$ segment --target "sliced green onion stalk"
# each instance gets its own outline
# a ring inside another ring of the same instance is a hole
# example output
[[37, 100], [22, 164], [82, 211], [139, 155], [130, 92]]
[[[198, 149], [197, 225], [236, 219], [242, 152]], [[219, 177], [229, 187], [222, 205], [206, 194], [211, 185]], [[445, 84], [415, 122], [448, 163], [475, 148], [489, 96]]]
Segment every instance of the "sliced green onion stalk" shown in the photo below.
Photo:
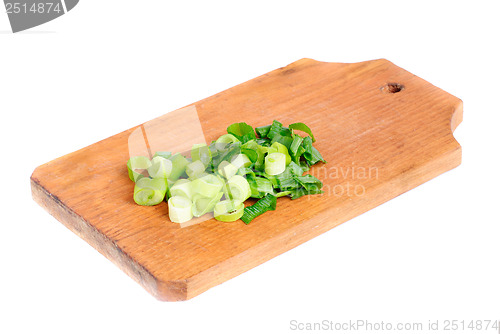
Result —
[[169, 177], [172, 181], [177, 181], [184, 173], [189, 162], [182, 154], [179, 153], [174, 155], [169, 158], [172, 162], [172, 169], [171, 173]]
[[137, 182], [139, 179], [145, 177], [137, 170], [145, 170], [151, 167], [151, 162], [148, 157], [142, 156], [134, 156], [136, 157], [132, 157], [128, 160], [127, 165], [129, 177], [133, 182]]
[[274, 142], [271, 146], [268, 151], [268, 153], [273, 153], [277, 152], [285, 154], [286, 160], [286, 164], [288, 167], [288, 165], [291, 161], [291, 157], [288, 150], [286, 146], [278, 142]]
[[186, 173], [190, 179], [195, 179], [202, 175], [206, 168], [202, 161], [198, 160], [194, 161], [186, 166]]
[[166, 179], [160, 178], [156, 179], [152, 179], [144, 177], [138, 180], [135, 185], [134, 190], [134, 200], [137, 204], [142, 205], [149, 206], [156, 205], [162, 202], [165, 197], [167, 189], [167, 183]]
[[277, 152], [273, 153], [269, 153], [265, 158], [265, 172], [270, 175], [275, 175], [280, 174], [285, 171], [286, 165], [286, 158], [285, 154]]
[[231, 163], [227, 161], [223, 161], [219, 164], [218, 169], [218, 173], [227, 179], [229, 179], [233, 176], [238, 172], [238, 168], [234, 165]]
[[175, 182], [169, 179], [167, 179], [167, 191], [165, 199], [167, 200], [172, 196], [170, 191], [172, 186], [176, 183]]
[[[271, 125], [255, 128], [243, 122], [231, 124], [226, 133], [208, 145], [202, 144], [193, 145], [190, 160], [182, 155], [161, 151], [156, 152], [151, 161], [148, 157], [140, 156], [131, 158], [127, 163], [129, 176], [136, 184], [134, 190], [134, 200], [140, 205], [155, 205], [166, 199], [168, 203], [171, 220], [177, 222], [184, 222], [195, 216], [200, 216], [213, 211], [216, 219], [223, 221], [233, 221], [241, 218], [247, 224], [253, 219], [266, 211], [275, 209], [276, 198], [286, 196], [295, 199], [306, 195], [321, 194], [323, 185], [321, 181], [311, 175], [302, 175], [312, 166], [325, 160], [313, 145], [315, 139], [310, 128], [303, 123], [293, 123], [287, 127], [275, 119]], [[260, 199], [254, 205], [244, 208], [244, 201], [249, 197]], [[297, 132], [304, 132], [308, 135], [303, 137]]]
[[254, 204], [245, 208], [244, 213], [240, 219], [246, 224], [248, 224], [254, 219], [258, 216], [270, 210], [275, 210], [276, 206], [276, 196], [269, 194], [259, 200]]
[[171, 197], [176, 196], [180, 196], [185, 197], [192, 200], [193, 194], [191, 182], [192, 181], [185, 179], [178, 179], [172, 186], [169, 191], [170, 191], [170, 195]]
[[213, 174], [208, 174], [204, 176], [197, 179], [193, 180], [191, 184], [193, 192], [207, 198], [211, 198], [215, 196], [221, 191], [223, 185], [223, 181], [219, 178]]
[[204, 172], [200, 173], [202, 174], [197, 175], [194, 177], [187, 178], [190, 180], [193, 181], [199, 178], [201, 178], [205, 176], [211, 174], [206, 172], [206, 171]]
[[250, 197], [252, 193], [248, 182], [243, 176], [235, 175], [229, 179], [227, 183], [228, 183], [229, 191], [231, 195], [231, 199], [236, 201], [243, 202]]
[[211, 160], [212, 160], [212, 156], [211, 152], [209, 148], [206, 144], [196, 144], [192, 146], [191, 155], [192, 161], [200, 161], [205, 165], [203, 166], [208, 166]]
[[199, 217], [205, 214], [213, 211], [216, 204], [219, 202], [223, 195], [223, 192], [219, 192], [215, 197], [209, 198], [204, 197], [199, 194], [195, 194], [193, 197], [193, 201], [192, 212], [195, 217]]
[[231, 144], [236, 143], [241, 141], [233, 135], [231, 134], [226, 134], [221, 136], [216, 140], [215, 145], [216, 149], [220, 151], [224, 150], [228, 144]]
[[223, 192], [225, 199], [231, 199], [231, 195], [229, 190], [229, 186], [227, 182], [228, 181], [222, 180], [223, 185], [221, 191]]
[[148, 171], [149, 175], [153, 178], [165, 178], [165, 179], [169, 177], [172, 171], [172, 161], [169, 160], [160, 156], [157, 156], [152, 159], [152, 164], [148, 169]]
[[241, 153], [236, 155], [231, 159], [231, 163], [238, 169], [242, 167], [250, 167], [252, 164], [251, 160], [245, 154], [241, 154]]
[[155, 153], [153, 157], [154, 158], [158, 156], [162, 157], [166, 159], [170, 158], [172, 155], [172, 153], [167, 151], [159, 151], [155, 152]]
[[168, 210], [170, 220], [175, 223], [183, 223], [188, 221], [193, 218], [192, 207], [192, 202], [188, 198], [180, 196], [172, 196], [168, 201]]
[[227, 222], [232, 222], [237, 220], [241, 218], [243, 214], [244, 210], [244, 204], [241, 202], [237, 202], [233, 200], [225, 200], [217, 203], [214, 208], [214, 218], [220, 221]]

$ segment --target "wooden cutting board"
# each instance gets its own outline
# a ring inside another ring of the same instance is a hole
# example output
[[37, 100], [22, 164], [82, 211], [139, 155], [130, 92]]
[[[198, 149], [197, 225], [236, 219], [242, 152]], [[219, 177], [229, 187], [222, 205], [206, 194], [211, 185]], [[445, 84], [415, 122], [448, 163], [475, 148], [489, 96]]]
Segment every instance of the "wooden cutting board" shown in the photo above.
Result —
[[[113, 262], [158, 299], [172, 301], [189, 299], [278, 255], [459, 165], [461, 161], [461, 147], [451, 134], [462, 119], [462, 101], [384, 59], [351, 64], [318, 62], [310, 59], [302, 59], [287, 66], [268, 73], [147, 123], [123, 132], [38, 167], [31, 176], [33, 198], [56, 218]], [[129, 179], [125, 165], [130, 155], [158, 150], [187, 151], [193, 142], [212, 141], [225, 132], [228, 124], [244, 121], [255, 127], [270, 124], [275, 118], [285, 125], [302, 121], [311, 127], [317, 140], [315, 144], [328, 163], [315, 165], [310, 172], [324, 182], [325, 194], [304, 197], [293, 201], [287, 198], [279, 198], [277, 209], [259, 217], [246, 226], [243, 222], [225, 223], [210, 219], [188, 227], [169, 222], [166, 203], [151, 207], [140, 207], [133, 202], [133, 184]]]

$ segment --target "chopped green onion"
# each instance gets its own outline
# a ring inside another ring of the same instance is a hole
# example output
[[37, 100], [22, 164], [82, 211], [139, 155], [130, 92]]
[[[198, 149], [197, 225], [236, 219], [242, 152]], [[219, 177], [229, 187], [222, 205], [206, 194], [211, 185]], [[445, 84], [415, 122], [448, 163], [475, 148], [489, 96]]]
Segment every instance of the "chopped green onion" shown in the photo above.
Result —
[[249, 224], [253, 219], [262, 214], [270, 210], [275, 210], [276, 206], [276, 197], [268, 193], [266, 196], [259, 200], [254, 204], [245, 208], [241, 219], [245, 224]]
[[308, 194], [318, 194], [323, 185], [321, 181], [315, 177], [311, 175], [305, 175], [303, 176], [296, 176], [295, 178], [301, 185], [305, 190], [307, 195]]
[[291, 193], [291, 191], [287, 190], [289, 191], [282, 191], [274, 194], [274, 196], [278, 198], [280, 197], [289, 196]]
[[172, 161], [172, 170], [169, 179], [176, 181], [183, 175], [189, 162], [183, 155], [178, 153], [178, 154], [173, 155], [168, 159]]
[[243, 202], [250, 197], [251, 193], [250, 186], [248, 182], [243, 176], [239, 175], [235, 175], [229, 179], [227, 183], [228, 185], [231, 198], [236, 201]]
[[278, 121], [274, 120], [267, 134], [267, 138], [271, 139], [272, 140], [276, 135], [280, 133], [280, 132], [283, 128], [282, 123], [281, 123]]
[[282, 144], [287, 147], [287, 150], [290, 147], [293, 141], [291, 137], [289, 136], [285, 136], [279, 133], [275, 135], [271, 141], [271, 143], [273, 143], [277, 142]]
[[188, 221], [193, 218], [192, 208], [192, 204], [189, 198], [178, 196], [172, 196], [168, 201], [168, 210], [170, 220], [175, 223], [183, 223]]
[[193, 200], [192, 212], [194, 216], [199, 217], [205, 214], [214, 210], [215, 205], [219, 202], [223, 195], [223, 192], [220, 192], [211, 198], [206, 198], [199, 194], [194, 195]]
[[228, 145], [229, 144], [240, 142], [234, 135], [230, 134], [224, 134], [217, 139], [215, 143], [215, 146], [218, 151], [221, 151], [225, 149]]
[[204, 197], [211, 198], [213, 197], [221, 191], [223, 185], [223, 181], [213, 174], [208, 174], [204, 176], [197, 179], [193, 180], [191, 184], [193, 192], [200, 195]]
[[286, 156], [282, 153], [275, 152], [277, 153], [272, 153], [267, 155], [265, 158], [265, 172], [270, 175], [276, 175], [281, 173], [285, 170], [286, 166]]
[[244, 154], [237, 154], [231, 159], [231, 163], [238, 169], [242, 167], [248, 167], [252, 165], [252, 163], [250, 159]]
[[[227, 129], [228, 132], [209, 144], [196, 144], [192, 147], [190, 160], [178, 153], [173, 156], [171, 152], [157, 151], [152, 160], [146, 157], [133, 157], [127, 163], [129, 176], [136, 184], [134, 190], [134, 200], [140, 205], [154, 205], [168, 199], [169, 215], [172, 221], [185, 222], [194, 216], [198, 217], [213, 211], [216, 219], [223, 221], [233, 221], [240, 218], [247, 224], [257, 216], [268, 210], [274, 210], [276, 206], [276, 198], [286, 196], [295, 199], [305, 195], [322, 193], [322, 182], [311, 175], [302, 175], [314, 164], [325, 161], [319, 152], [312, 144], [315, 140], [310, 128], [303, 123], [294, 123], [286, 127], [275, 119], [271, 125], [257, 127], [254, 132], [253, 127], [243, 122], [231, 124]], [[250, 197], [261, 199], [253, 205], [245, 208], [243, 202]], [[303, 131], [309, 135], [304, 138], [293, 131]]]
[[296, 175], [302, 175], [302, 171], [300, 170], [298, 174], [295, 174], [296, 170], [297, 171], [295, 163], [291, 163], [285, 170], [284, 172], [275, 176], [279, 185], [280, 190], [289, 190], [300, 187], [300, 185], [298, 182], [295, 178]]
[[156, 151], [153, 157], [154, 158], [159, 156], [164, 158], [167, 159], [171, 157], [172, 155], [172, 153], [167, 151], [158, 151], [157, 153]]
[[293, 175], [298, 176], [302, 176], [304, 171], [303, 171], [302, 167], [301, 167], [294, 162], [291, 162], [288, 166], [287, 168]]
[[172, 185], [169, 191], [171, 197], [176, 196], [181, 196], [190, 199], [193, 197], [193, 192], [192, 188], [191, 181], [187, 179], [179, 179]]
[[310, 128], [306, 125], [305, 124], [300, 122], [301, 123], [294, 123], [289, 125], [288, 128], [292, 130], [298, 130], [308, 133], [311, 138], [313, 143], [314, 141], [315, 143], [315, 139]]
[[219, 164], [218, 169], [218, 171], [220, 175], [221, 175], [227, 179], [229, 179], [237, 173], [238, 169], [236, 166], [231, 163], [227, 161], [223, 161]]
[[249, 125], [243, 122], [239, 122], [241, 123], [235, 123], [230, 125], [227, 129], [228, 133], [233, 135], [239, 140], [243, 143], [244, 143], [252, 139], [256, 139], [256, 136], [253, 128]]
[[255, 130], [257, 134], [258, 134], [260, 138], [264, 138], [267, 137], [268, 134], [271, 127], [271, 125], [267, 125], [267, 126], [256, 127]]
[[196, 160], [186, 166], [186, 173], [190, 179], [195, 179], [202, 175], [206, 168], [202, 161], [198, 160]]
[[314, 147], [312, 147], [312, 150], [311, 159], [309, 159], [309, 163], [313, 165], [320, 161], [324, 163], [326, 163], [326, 162], [318, 150]]
[[321, 155], [317, 149], [312, 146], [312, 139], [309, 137], [305, 137], [301, 146], [304, 148], [303, 158], [304, 157], [306, 161], [308, 161], [309, 164], [313, 165], [320, 161], [322, 162], [326, 162]]
[[205, 165], [203, 166], [208, 166], [211, 160], [212, 160], [212, 156], [211, 152], [209, 148], [206, 144], [196, 144], [192, 146], [191, 155], [192, 161], [194, 162], [199, 160], [200, 161]]
[[138, 172], [138, 170], [145, 170], [151, 167], [151, 162], [148, 157], [142, 156], [134, 156], [136, 157], [132, 157], [128, 160], [127, 165], [129, 177], [133, 182], [136, 182], [141, 178], [145, 176]]
[[217, 203], [214, 208], [214, 218], [220, 221], [227, 222], [232, 222], [241, 218], [243, 214], [244, 210], [244, 204], [241, 202], [236, 202], [232, 200], [225, 200]]
[[153, 178], [165, 178], [165, 179], [169, 177], [172, 171], [172, 161], [167, 159], [160, 156], [157, 156], [152, 159], [152, 166], [149, 167], [148, 170], [149, 175]]
[[259, 157], [258, 152], [252, 149], [246, 148], [241, 147], [241, 153], [248, 157], [249, 162], [250, 160], [250, 165], [246, 166], [248, 167], [257, 162], [257, 161]]
[[290, 146], [290, 150], [292, 154], [293, 155], [295, 156], [304, 138], [298, 135], [295, 134], [294, 133], [292, 142]]
[[165, 198], [166, 199], [170, 198], [172, 196], [170, 191], [172, 186], [176, 183], [175, 182], [169, 179], [167, 179], [167, 192]]
[[274, 153], [277, 152], [285, 154], [286, 160], [286, 165], [288, 165], [291, 161], [291, 157], [288, 150], [286, 146], [278, 142], [274, 142], [269, 148], [268, 152], [270, 153]]
[[255, 179], [256, 183], [256, 190], [264, 194], [272, 194], [274, 193], [273, 189], [273, 185], [271, 181], [265, 178], [260, 177], [256, 177]]
[[142, 205], [149, 206], [156, 205], [162, 202], [165, 197], [167, 189], [167, 183], [166, 179], [158, 178], [160, 179], [152, 179], [144, 177], [138, 180], [135, 185], [134, 190], [134, 200], [137, 204]]

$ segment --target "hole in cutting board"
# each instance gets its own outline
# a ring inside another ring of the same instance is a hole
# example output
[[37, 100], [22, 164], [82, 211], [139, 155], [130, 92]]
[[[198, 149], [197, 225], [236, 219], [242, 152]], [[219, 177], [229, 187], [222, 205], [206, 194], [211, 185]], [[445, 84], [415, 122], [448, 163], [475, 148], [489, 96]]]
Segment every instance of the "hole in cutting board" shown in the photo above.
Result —
[[404, 85], [397, 83], [388, 83], [382, 87], [381, 88], [382, 91], [387, 93], [391, 93], [392, 94], [397, 93], [401, 91], [405, 88]]

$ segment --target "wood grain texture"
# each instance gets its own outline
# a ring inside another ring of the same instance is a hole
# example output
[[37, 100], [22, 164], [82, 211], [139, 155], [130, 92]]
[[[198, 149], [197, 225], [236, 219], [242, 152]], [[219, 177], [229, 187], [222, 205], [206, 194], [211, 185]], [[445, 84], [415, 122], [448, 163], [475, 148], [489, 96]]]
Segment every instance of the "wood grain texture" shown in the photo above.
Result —
[[[60, 221], [117, 265], [158, 299], [172, 301], [189, 299], [290, 249], [459, 165], [461, 161], [461, 148], [451, 133], [462, 120], [462, 101], [384, 59], [351, 64], [318, 62], [310, 59], [303, 59], [234, 87], [142, 126], [128, 130], [38, 167], [31, 177], [33, 198]], [[200, 137], [192, 127], [200, 127], [206, 141], [212, 141], [225, 132], [227, 125], [243, 121], [255, 126], [270, 124], [274, 118], [285, 124], [304, 122], [311, 127], [317, 139], [316, 146], [329, 163], [314, 166], [311, 173], [323, 180], [325, 193], [292, 201], [287, 198], [278, 199], [278, 210], [269, 212], [247, 225], [241, 222], [222, 223], [213, 219], [185, 228], [168, 221], [166, 202], [154, 207], [140, 207], [133, 202], [133, 184], [128, 178], [125, 164], [130, 154], [148, 150], [147, 146], [129, 145], [129, 138], [139, 131], [156, 132], [155, 141], [148, 143], [150, 150], [185, 150], [185, 142], [200, 142]], [[164, 128], [177, 130], [166, 135]], [[194, 112], [197, 117], [188, 121]]]

